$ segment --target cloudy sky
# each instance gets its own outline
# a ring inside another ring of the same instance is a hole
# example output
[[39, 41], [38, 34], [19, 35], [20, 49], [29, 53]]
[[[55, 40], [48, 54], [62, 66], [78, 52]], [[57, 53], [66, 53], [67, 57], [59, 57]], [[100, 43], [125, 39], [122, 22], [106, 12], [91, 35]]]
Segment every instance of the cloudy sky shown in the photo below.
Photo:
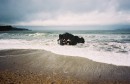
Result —
[[0, 0], [0, 24], [4, 24], [23, 25], [27, 25], [46, 26], [59, 26], [72, 25], [70, 26], [77, 25], [105, 25], [124, 24], [130, 24], [130, 0]]

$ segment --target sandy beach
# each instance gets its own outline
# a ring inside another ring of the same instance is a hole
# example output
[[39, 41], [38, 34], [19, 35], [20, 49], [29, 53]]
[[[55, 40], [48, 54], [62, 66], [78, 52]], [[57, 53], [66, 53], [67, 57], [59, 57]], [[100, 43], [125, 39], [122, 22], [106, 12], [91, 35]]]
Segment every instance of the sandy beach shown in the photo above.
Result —
[[119, 66], [108, 64], [103, 63], [95, 62], [86, 58], [78, 57], [67, 56], [55, 54], [44, 50], [26, 49], [12, 49], [8, 50], [1, 50], [0, 53], [0, 84], [45, 84], [130, 84], [130, 67], [126, 66]]

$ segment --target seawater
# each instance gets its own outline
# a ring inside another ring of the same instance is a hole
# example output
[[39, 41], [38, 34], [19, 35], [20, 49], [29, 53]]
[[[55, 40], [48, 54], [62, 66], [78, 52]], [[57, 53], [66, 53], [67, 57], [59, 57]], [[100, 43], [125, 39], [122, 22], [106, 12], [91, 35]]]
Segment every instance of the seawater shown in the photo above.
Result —
[[[6, 49], [43, 49], [58, 54], [70, 56], [77, 56], [86, 58], [90, 59], [94, 61], [100, 62], [117, 65], [126, 66], [130, 66], [130, 31], [116, 30], [63, 30], [46, 30], [42, 31], [20, 31], [0, 32], [0, 48], [1, 50]], [[78, 44], [74, 46], [70, 46], [68, 45], [62, 46], [57, 44], [58, 35], [66, 32], [68, 32], [73, 34], [84, 38], [85, 40], [85, 44]]]

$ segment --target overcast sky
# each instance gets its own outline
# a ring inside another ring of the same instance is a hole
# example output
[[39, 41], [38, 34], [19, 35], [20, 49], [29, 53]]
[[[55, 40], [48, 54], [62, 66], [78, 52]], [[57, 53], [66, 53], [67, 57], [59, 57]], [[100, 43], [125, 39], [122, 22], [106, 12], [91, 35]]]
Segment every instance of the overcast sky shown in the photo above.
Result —
[[24, 25], [28, 25], [47, 26], [45, 25], [50, 26], [57, 25], [55, 26], [73, 25], [104, 25], [123, 24], [130, 24], [130, 0], [0, 0], [0, 24], [5, 24]]

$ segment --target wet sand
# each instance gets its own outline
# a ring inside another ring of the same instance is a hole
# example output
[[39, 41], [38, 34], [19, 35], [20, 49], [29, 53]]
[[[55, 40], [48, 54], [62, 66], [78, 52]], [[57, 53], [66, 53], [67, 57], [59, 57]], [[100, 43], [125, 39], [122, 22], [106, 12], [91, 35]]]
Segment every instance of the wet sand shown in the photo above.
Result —
[[86, 58], [79, 57], [75, 57], [69, 56], [59, 55], [43, 50], [38, 50], [20, 49], [16, 49], [14, 50], [1, 50], [0, 53], [0, 84], [45, 84], [130, 84], [130, 67], [124, 66], [119, 66], [102, 63], [95, 62]]

